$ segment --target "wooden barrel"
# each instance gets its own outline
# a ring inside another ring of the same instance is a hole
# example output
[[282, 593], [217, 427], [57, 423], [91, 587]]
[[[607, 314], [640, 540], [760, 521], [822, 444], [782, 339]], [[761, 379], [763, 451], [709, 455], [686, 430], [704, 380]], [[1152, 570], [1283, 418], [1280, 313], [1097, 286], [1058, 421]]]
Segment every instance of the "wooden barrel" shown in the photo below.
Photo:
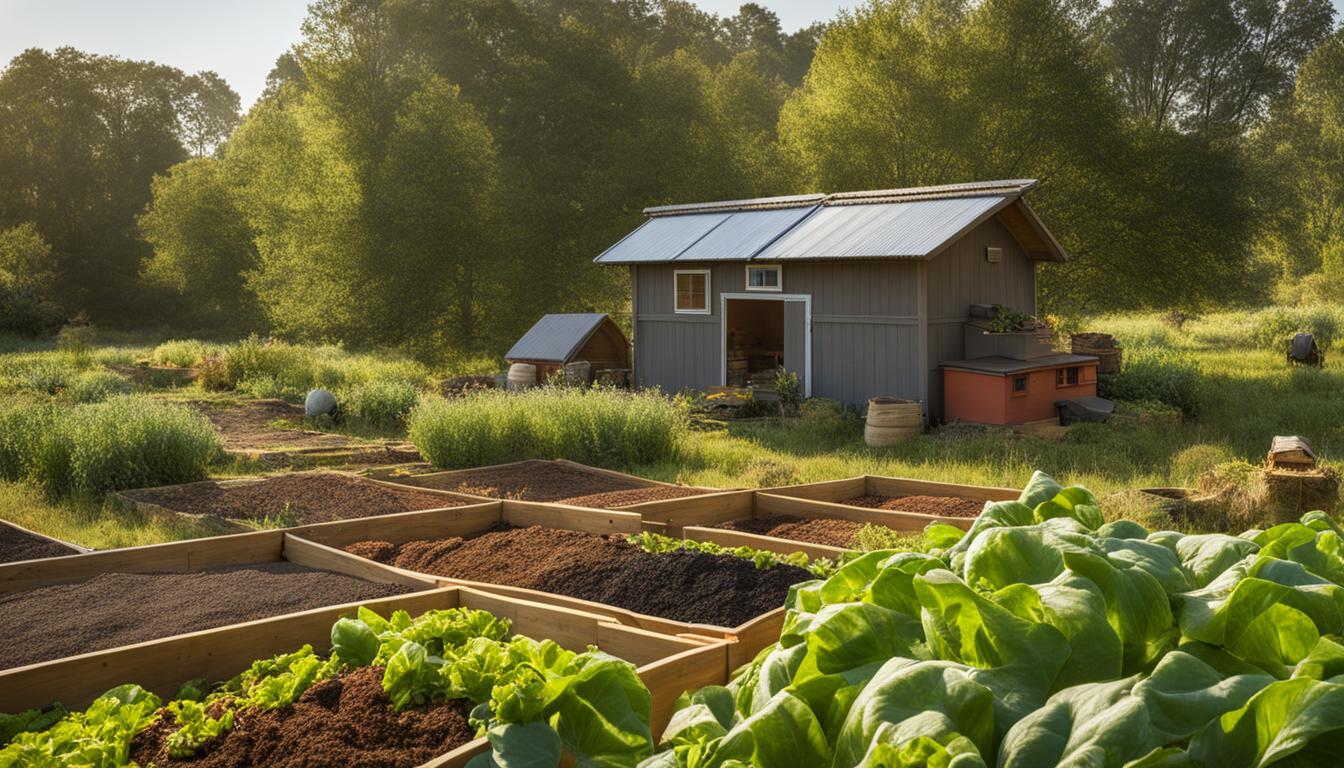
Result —
[[923, 427], [923, 416], [920, 404], [914, 401], [891, 397], [877, 397], [869, 400], [864, 432], [866, 445], [877, 447], [893, 445], [920, 434]]
[[516, 363], [510, 366], [507, 377], [507, 389], [512, 391], [525, 389], [537, 385], [537, 369], [534, 364]]
[[1100, 359], [1098, 373], [1103, 374], [1112, 374], [1119, 373], [1122, 362], [1122, 347], [1111, 335], [1102, 333], [1073, 333], [1071, 337], [1071, 350], [1073, 354], [1096, 356]]

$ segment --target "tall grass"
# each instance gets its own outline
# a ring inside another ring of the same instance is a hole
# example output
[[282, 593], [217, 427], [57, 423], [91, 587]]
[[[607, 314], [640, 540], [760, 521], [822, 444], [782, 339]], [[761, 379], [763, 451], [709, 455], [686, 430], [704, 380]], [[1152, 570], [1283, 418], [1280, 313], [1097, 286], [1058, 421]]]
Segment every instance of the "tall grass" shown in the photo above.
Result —
[[205, 478], [209, 466], [221, 455], [222, 445], [216, 432], [205, 418], [186, 407], [135, 396], [117, 396], [100, 403], [66, 406], [49, 403], [11, 402], [0, 408], [0, 477], [9, 480], [26, 480], [40, 485], [52, 495], [95, 495], [111, 490], [180, 483]]
[[221, 354], [224, 349], [223, 345], [192, 339], [172, 339], [156, 346], [150, 354], [149, 358], [154, 364], [187, 368], [199, 366], [205, 358]]
[[409, 437], [427, 460], [440, 467], [469, 467], [533, 458], [562, 458], [605, 467], [655, 462], [671, 458], [686, 427], [685, 411], [657, 392], [632, 393], [602, 389], [576, 389], [543, 387], [522, 392], [482, 391], [451, 399], [427, 396], [410, 414], [407, 421]]
[[391, 380], [387, 381], [372, 381], [342, 388], [335, 395], [344, 416], [370, 428], [382, 431], [393, 431], [404, 427], [405, 420], [420, 398], [420, 392], [409, 382]]
[[402, 384], [418, 387], [428, 384], [429, 370], [423, 365], [407, 358], [385, 355], [349, 353], [339, 347], [327, 346], [302, 346], [274, 340], [262, 340], [254, 336], [225, 349], [223, 356], [223, 380], [226, 385], [257, 397], [301, 398], [311, 389], [319, 387], [333, 389], [358, 386], [377, 382]]

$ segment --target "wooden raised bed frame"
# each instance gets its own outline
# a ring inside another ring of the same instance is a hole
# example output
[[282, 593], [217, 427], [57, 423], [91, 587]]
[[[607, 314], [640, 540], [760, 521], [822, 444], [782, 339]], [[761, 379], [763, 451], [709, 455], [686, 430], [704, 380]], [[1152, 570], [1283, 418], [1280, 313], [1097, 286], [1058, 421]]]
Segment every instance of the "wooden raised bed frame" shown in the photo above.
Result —
[[[118, 503], [148, 516], [200, 525], [215, 535], [262, 530], [238, 520], [206, 513], [194, 513], [174, 509], [150, 502], [136, 500], [127, 494], [139, 491], [157, 491], [169, 486], [160, 486], [111, 493], [111, 497]], [[459, 502], [472, 503], [481, 501], [482, 497], [430, 488], [414, 487], [415, 491], [441, 496], [448, 500]], [[213, 480], [216, 484], [223, 488], [237, 487], [272, 479], [285, 475], [266, 475], [262, 476]], [[338, 474], [370, 485], [386, 485], [406, 491], [407, 486], [393, 483], [388, 483], [354, 473], [334, 470], [319, 470], [323, 473]]]
[[[119, 684], [133, 682], [164, 697], [170, 697], [182, 682], [198, 677], [222, 681], [247, 668], [252, 661], [291, 651], [309, 643], [321, 653], [330, 649], [330, 628], [340, 617], [353, 617], [361, 604], [385, 616], [398, 609], [417, 615], [428, 610], [461, 607], [480, 609], [513, 621], [512, 631], [539, 640], [550, 639], [569, 649], [583, 652], [590, 644], [637, 665], [640, 676], [652, 694], [652, 732], [656, 740], [673, 711], [681, 692], [728, 681], [728, 643], [704, 644], [614, 624], [597, 615], [514, 599], [468, 588], [450, 587], [431, 591], [316, 609], [41, 663], [0, 672], [0, 699], [9, 711], [47, 707], [56, 699], [73, 709], [86, 707], [97, 695]], [[473, 756], [489, 750], [488, 742], [481, 737], [423, 765], [438, 768], [462, 768]]]
[[[762, 489], [758, 493], [771, 496], [805, 499], [851, 510], [868, 508], [839, 504], [844, 500], [864, 495], [876, 495], [893, 497], [915, 495], [944, 496], [957, 496], [982, 501], [1014, 501], [1020, 497], [1020, 489], [1001, 487], [968, 485], [904, 478], [865, 475], [845, 479]], [[949, 517], [893, 510], [877, 510], [909, 520], [914, 529], [921, 529], [930, 522], [942, 522], [968, 530], [974, 518]]]
[[[598, 534], [637, 534], [646, 529], [661, 532], [662, 526], [646, 524], [637, 513], [609, 510], [596, 510], [553, 503], [495, 500], [490, 502], [442, 510], [424, 511], [324, 523], [288, 529], [287, 533], [294, 545], [303, 544], [307, 552], [321, 553], [332, 562], [343, 559], [349, 563], [342, 568], [353, 569], [363, 562], [418, 578], [428, 578], [423, 574], [380, 564], [343, 551], [343, 547], [363, 540], [379, 540], [399, 544], [408, 541], [480, 534], [500, 522], [522, 527], [535, 525]], [[428, 575], [442, 586], [464, 586], [510, 597], [596, 614], [623, 625], [702, 642], [735, 641], [728, 650], [732, 668], [749, 662], [762, 649], [778, 640], [785, 612], [782, 606], [734, 628], [682, 622], [581, 599], [525, 588]]]
[[[482, 496], [461, 491], [449, 491], [424, 485], [425, 480], [450, 480], [475, 473], [513, 468], [527, 465], [550, 464], [595, 475], [608, 477], [630, 483], [638, 487], [662, 487], [685, 488], [708, 492], [713, 492], [720, 489], [683, 485], [654, 480], [612, 470], [595, 467], [564, 459], [529, 459], [515, 462], [463, 469], [440, 471], [418, 474], [406, 474], [406, 465], [370, 469], [364, 471], [363, 476], [373, 481], [400, 487], [410, 486], [419, 489], [430, 489], [476, 499], [500, 500], [496, 497]], [[637, 505], [619, 505], [611, 508], [621, 510]]]
[[[4, 519], [0, 519], [0, 525], [37, 539], [70, 548], [72, 552], [68, 555], [62, 555], [54, 557], [66, 557], [93, 551], [88, 548], [34, 531]], [[12, 561], [3, 565], [26, 561]], [[38, 558], [48, 561], [51, 557]]]

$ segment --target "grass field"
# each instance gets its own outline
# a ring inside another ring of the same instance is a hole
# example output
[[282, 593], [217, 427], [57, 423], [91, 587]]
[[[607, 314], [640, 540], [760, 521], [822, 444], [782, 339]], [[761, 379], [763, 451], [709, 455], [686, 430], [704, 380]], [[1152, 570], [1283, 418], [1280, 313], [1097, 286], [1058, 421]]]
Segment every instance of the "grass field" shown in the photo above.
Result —
[[[1123, 340], [1129, 355], [1161, 354], [1198, 365], [1201, 380], [1198, 415], [1179, 423], [1073, 426], [1062, 440], [1047, 440], [1006, 430], [955, 425], [938, 428], [895, 448], [876, 450], [863, 445], [860, 423], [823, 410], [788, 421], [743, 423], [716, 430], [678, 430], [674, 448], [657, 462], [628, 464], [635, 451], [609, 451], [609, 466], [660, 480], [719, 487], [757, 487], [875, 474], [989, 485], [1022, 486], [1036, 468], [1101, 494], [1127, 488], [1193, 485], [1200, 474], [1227, 461], [1261, 462], [1272, 435], [1304, 435], [1327, 464], [1339, 464], [1344, 456], [1344, 359], [1332, 354], [1325, 369], [1289, 368], [1264, 327], [1271, 322], [1287, 328], [1308, 321], [1259, 313], [1215, 315], [1176, 326], [1156, 315], [1096, 319], [1087, 328], [1112, 332]], [[179, 341], [169, 345], [127, 344], [61, 351], [48, 344], [0, 339], [0, 402], [75, 402], [73, 392], [82, 392], [80, 402], [124, 395], [113, 373], [138, 361], [198, 363], [202, 356], [234, 354], [235, 389], [226, 395], [207, 393], [198, 384], [184, 390], [135, 384], [136, 397], [169, 400], [267, 395], [296, 399], [308, 385], [325, 383], [363, 398], [381, 423], [375, 434], [398, 434], [398, 419], [413, 401], [407, 392], [433, 392], [435, 380], [455, 371], [433, 371], [401, 358], [347, 353], [333, 347], [261, 346], [249, 341], [228, 348]], [[27, 480], [0, 481], [1, 516], [27, 527], [97, 549], [202, 535], [203, 531], [141, 518], [87, 496], [52, 497]], [[208, 470], [215, 475], [233, 474], [249, 468], [222, 460]], [[598, 424], [577, 410], [573, 419], [557, 413], [553, 421]], [[608, 440], [624, 440], [628, 427], [613, 427]], [[356, 423], [348, 431], [369, 436], [369, 426]], [[474, 360], [466, 367], [480, 372], [486, 363]], [[472, 429], [489, 430], [478, 418]]]

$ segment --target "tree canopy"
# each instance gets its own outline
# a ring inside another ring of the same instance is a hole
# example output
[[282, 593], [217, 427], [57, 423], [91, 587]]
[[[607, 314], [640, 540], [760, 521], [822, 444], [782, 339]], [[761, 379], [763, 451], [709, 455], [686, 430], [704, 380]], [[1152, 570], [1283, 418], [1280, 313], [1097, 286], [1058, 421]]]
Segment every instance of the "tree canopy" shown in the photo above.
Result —
[[17, 252], [42, 264], [43, 306], [113, 324], [176, 323], [404, 348], [422, 356], [500, 350], [543, 311], [625, 311], [629, 289], [625, 275], [593, 266], [591, 258], [638, 223], [642, 207], [662, 203], [1021, 177], [1043, 180], [1031, 203], [1076, 258], [1041, 272], [1042, 303], [1050, 310], [1206, 307], [1267, 300], [1270, 287], [1325, 286], [1344, 271], [1344, 46], [1328, 0], [892, 0], [872, 0], [823, 24], [788, 32], [765, 4], [746, 3], [733, 16], [716, 16], [682, 0], [321, 0], [310, 7], [299, 44], [278, 57], [262, 98], [242, 116], [237, 95], [216, 75], [62, 49], [25, 51], [0, 72], [0, 226]]

